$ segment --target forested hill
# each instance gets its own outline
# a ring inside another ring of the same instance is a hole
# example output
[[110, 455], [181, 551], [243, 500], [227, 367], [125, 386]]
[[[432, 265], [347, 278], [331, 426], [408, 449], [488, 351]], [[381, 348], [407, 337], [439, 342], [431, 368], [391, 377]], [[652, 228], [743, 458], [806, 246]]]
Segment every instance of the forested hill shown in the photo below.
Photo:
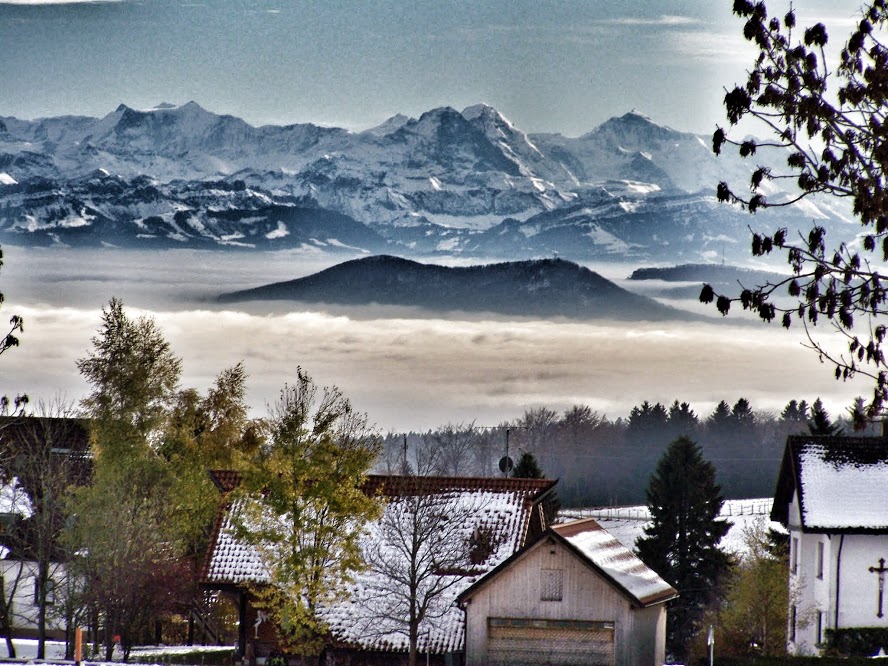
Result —
[[684, 264], [670, 267], [656, 267], [638, 268], [630, 275], [629, 280], [660, 280], [670, 282], [696, 282], [714, 284], [728, 283], [739, 284], [749, 287], [781, 279], [781, 275], [774, 272], [742, 268], [735, 266], [720, 264]]
[[574, 263], [557, 259], [536, 260], [467, 267], [448, 267], [422, 263], [384, 255], [349, 261], [307, 277], [220, 295], [221, 302], [236, 302], [252, 300], [285, 300], [342, 305], [362, 305], [375, 304], [419, 307], [436, 311], [462, 311], [538, 317], [563, 317], [577, 319], [609, 318], [623, 320], [690, 320], [698, 317], [625, 290], [596, 273]]

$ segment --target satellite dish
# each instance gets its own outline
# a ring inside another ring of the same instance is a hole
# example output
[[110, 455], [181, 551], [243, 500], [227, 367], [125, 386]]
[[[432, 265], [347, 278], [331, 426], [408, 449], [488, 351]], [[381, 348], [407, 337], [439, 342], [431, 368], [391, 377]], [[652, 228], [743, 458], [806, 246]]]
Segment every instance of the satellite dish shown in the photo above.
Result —
[[499, 464], [499, 468], [501, 472], [506, 473], [510, 472], [514, 466], [513, 460], [509, 456], [505, 456], [500, 459]]

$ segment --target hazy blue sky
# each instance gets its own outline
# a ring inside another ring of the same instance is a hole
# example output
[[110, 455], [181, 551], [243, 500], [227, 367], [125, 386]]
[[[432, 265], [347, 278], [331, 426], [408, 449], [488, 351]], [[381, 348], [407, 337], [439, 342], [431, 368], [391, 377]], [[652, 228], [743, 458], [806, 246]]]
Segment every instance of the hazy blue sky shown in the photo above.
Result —
[[[721, 88], [741, 79], [752, 54], [741, 38], [742, 22], [730, 14], [731, 0], [475, 0], [461, 1], [395, 0], [351, 1], [257, 0], [131, 0], [67, 3], [56, 0], [0, 0], [0, 43], [4, 59], [0, 72], [0, 114], [29, 118], [70, 113], [103, 116], [122, 102], [137, 108], [193, 100], [215, 112], [239, 115], [253, 124], [315, 122], [365, 129], [398, 112], [414, 116], [438, 105], [459, 108], [482, 101], [496, 107], [522, 129], [579, 135], [611, 116], [636, 108], [677, 129], [708, 133], [722, 119]], [[800, 0], [795, 3], [801, 20], [822, 19], [845, 32], [860, 5], [857, 0]], [[788, 3], [770, 3], [782, 13]]]

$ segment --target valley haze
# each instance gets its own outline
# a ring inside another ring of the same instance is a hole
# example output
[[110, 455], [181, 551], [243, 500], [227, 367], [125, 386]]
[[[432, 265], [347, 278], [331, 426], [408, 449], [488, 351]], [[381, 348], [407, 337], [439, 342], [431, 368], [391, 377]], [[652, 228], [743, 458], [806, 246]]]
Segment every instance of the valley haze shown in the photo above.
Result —
[[[671, 322], [576, 322], [481, 316], [457, 318], [431, 316], [409, 308], [401, 312], [354, 307], [332, 312], [277, 302], [254, 303], [236, 307], [214, 303], [221, 287], [236, 289], [310, 274], [339, 261], [289, 252], [235, 255], [183, 250], [143, 251], [21, 248], [4, 244], [3, 290], [7, 298], [2, 311], [26, 317], [21, 346], [3, 355], [0, 393], [27, 392], [34, 401], [61, 398], [73, 403], [88, 390], [76, 371], [75, 360], [85, 355], [100, 323], [100, 311], [112, 295], [120, 297], [133, 315], [153, 315], [177, 354], [183, 358], [183, 386], [206, 390], [220, 370], [243, 359], [248, 373], [248, 401], [255, 415], [263, 415], [300, 364], [322, 384], [335, 384], [382, 429], [425, 431], [447, 423], [472, 422], [487, 426], [520, 416], [526, 408], [544, 405], [557, 410], [584, 403], [610, 418], [624, 416], [641, 401], [688, 401], [701, 416], [710, 413], [718, 401], [747, 397], [755, 409], [779, 411], [789, 399], [821, 397], [833, 415], [846, 408], [854, 395], [865, 394], [866, 386], [834, 382], [829, 371], [800, 345], [799, 331], [718, 319], [712, 324]], [[590, 267], [627, 288], [631, 265], [609, 264]]]

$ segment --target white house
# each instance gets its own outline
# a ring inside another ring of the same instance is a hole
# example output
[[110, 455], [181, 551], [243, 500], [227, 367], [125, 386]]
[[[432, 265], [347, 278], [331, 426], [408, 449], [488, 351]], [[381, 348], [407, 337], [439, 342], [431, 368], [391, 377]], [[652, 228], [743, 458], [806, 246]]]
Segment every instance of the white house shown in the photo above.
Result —
[[881, 438], [793, 436], [787, 439], [771, 516], [788, 529], [790, 538], [790, 604], [787, 651], [800, 655], [819, 655], [829, 630], [857, 628], [888, 628], [888, 589], [885, 584], [888, 573], [888, 442]]
[[458, 599], [466, 613], [466, 666], [530, 666], [580, 664], [588, 665], [661, 666], [665, 658], [666, 602], [676, 597], [676, 591], [603, 528], [592, 518], [554, 526], [546, 531], [544, 537], [528, 548], [518, 552], [460, 594]]
[[[37, 618], [38, 614], [37, 595], [37, 567], [34, 561], [12, 559], [0, 559], [0, 578], [2, 578], [2, 592], [7, 602], [11, 604], [11, 619], [16, 638], [32, 638], [37, 636]], [[54, 562], [50, 568], [49, 588], [47, 598], [48, 607], [46, 633], [48, 638], [64, 640], [65, 636], [65, 624], [61, 608], [56, 609], [56, 594], [59, 585], [63, 585], [67, 582], [64, 564]]]

